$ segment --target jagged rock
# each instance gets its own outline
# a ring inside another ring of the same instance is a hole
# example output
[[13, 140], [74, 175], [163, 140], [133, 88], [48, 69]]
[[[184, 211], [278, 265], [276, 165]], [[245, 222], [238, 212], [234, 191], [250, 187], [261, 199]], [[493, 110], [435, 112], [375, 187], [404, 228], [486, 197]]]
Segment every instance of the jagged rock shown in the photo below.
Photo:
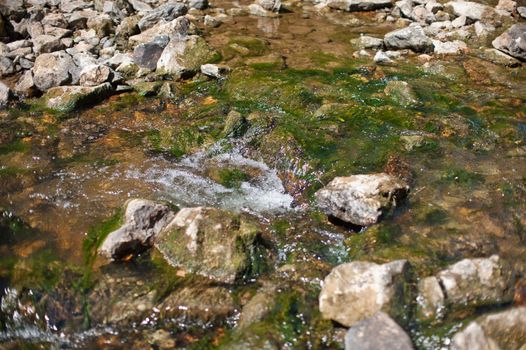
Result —
[[15, 68], [13, 64], [12, 60], [7, 57], [3, 56], [0, 56], [0, 77], [7, 76], [12, 74], [15, 72]]
[[517, 8], [517, 11], [520, 16], [520, 17], [525, 18], [526, 18], [526, 7], [522, 6]]
[[388, 96], [389, 96], [399, 104], [404, 106], [413, 105], [418, 103], [418, 99], [415, 93], [409, 84], [405, 81], [391, 80], [386, 85], [384, 92]]
[[422, 24], [428, 24], [432, 23], [436, 21], [436, 19], [433, 13], [434, 12], [429, 11], [425, 6], [420, 5], [413, 8], [413, 12], [411, 13], [411, 17], [413, 20]]
[[4, 84], [4, 83], [0, 81], [0, 109], [6, 106], [9, 101], [10, 96], [11, 92], [8, 86]]
[[484, 39], [491, 35], [496, 29], [495, 27], [489, 24], [485, 24], [479, 21], [476, 21], [474, 25], [475, 32], [478, 37]]
[[177, 18], [186, 14], [187, 8], [185, 4], [178, 2], [173, 3], [169, 3], [162, 5], [155, 9], [150, 11], [139, 21], [138, 25], [141, 31], [144, 31], [152, 27], [156, 24], [163, 20], [167, 22], [171, 21]]
[[502, 349], [517, 350], [526, 349], [526, 307], [516, 307], [505, 311], [493, 314], [485, 315], [472, 322], [464, 329], [456, 334], [452, 339], [451, 346], [451, 350], [466, 350], [477, 349], [498, 350]]
[[107, 65], [99, 64], [93, 64], [85, 66], [80, 72], [79, 81], [80, 85], [87, 86], [94, 86], [99, 85], [108, 81], [112, 79], [112, 73], [110, 69]]
[[434, 53], [438, 55], [456, 55], [464, 53], [468, 50], [467, 46], [465, 42], [459, 40], [444, 42], [437, 40], [433, 40]]
[[352, 326], [348, 331], [345, 337], [345, 350], [412, 350], [413, 348], [410, 338], [407, 334], [396, 322], [383, 312], [378, 312], [371, 317], [361, 321]]
[[37, 91], [33, 78], [33, 74], [31, 70], [28, 70], [24, 72], [24, 73], [20, 78], [14, 88], [14, 92], [19, 96], [26, 97], [31, 97], [35, 95]]
[[526, 23], [518, 23], [511, 27], [501, 35], [495, 39], [492, 43], [493, 47], [506, 53], [514, 57], [523, 61], [526, 61]]
[[393, 6], [391, 0], [327, 0], [326, 5], [331, 8], [347, 11], [371, 11], [377, 9], [384, 8]]
[[379, 265], [374, 263], [358, 261], [337, 266], [331, 272], [324, 280], [319, 298], [319, 307], [324, 318], [331, 319], [347, 327], [351, 327], [360, 321], [370, 318], [379, 311], [383, 311], [400, 322], [405, 323], [407, 315], [407, 304], [411, 298], [408, 286], [410, 266], [406, 260], [398, 260], [387, 264]]
[[114, 26], [113, 21], [108, 14], [99, 14], [98, 16], [87, 19], [86, 25], [88, 29], [93, 29], [99, 38], [112, 34]]
[[480, 20], [486, 17], [492, 17], [497, 15], [495, 9], [489, 6], [480, 3], [468, 1], [451, 1], [445, 4], [446, 8], [450, 8], [454, 15], [459, 16], [464, 16], [474, 21]]
[[45, 91], [52, 87], [65, 84], [71, 81], [71, 71], [77, 68], [71, 56], [64, 51], [57, 52], [39, 55], [36, 59], [33, 69], [33, 77], [35, 84], [41, 91]]
[[41, 22], [41, 24], [45, 26], [49, 26], [67, 29], [68, 23], [66, 19], [62, 13], [49, 13], [44, 16], [44, 17]]
[[420, 25], [411, 25], [407, 27], [387, 33], [384, 38], [384, 43], [387, 49], [397, 50], [404, 49], [410, 49], [416, 52], [431, 52], [433, 49], [433, 41], [425, 35], [424, 31]]
[[355, 175], [347, 177], [338, 177], [334, 179], [326, 186], [318, 191], [315, 195], [318, 207], [326, 214], [344, 221], [355, 225], [366, 226], [376, 223], [381, 215], [405, 196], [409, 190], [409, 186], [399, 179], [384, 173], [379, 174], [361, 175]]
[[99, 102], [112, 94], [113, 90], [111, 83], [105, 83], [100, 85], [92, 87], [86, 86], [60, 86], [49, 89], [43, 98], [46, 102], [47, 107], [53, 110], [63, 112], [69, 112], [79, 108], [88, 106]]
[[160, 40], [154, 42], [141, 44], [137, 45], [134, 50], [133, 59], [134, 63], [138, 65], [139, 67], [148, 69], [155, 70], [160, 57], [168, 43], [168, 38], [162, 41]]
[[198, 208], [183, 208], [156, 238], [155, 245], [170, 265], [197, 274], [222, 282], [231, 283], [258, 269], [255, 262], [259, 259], [255, 254], [257, 237], [259, 236], [259, 224], [245, 214], [236, 214], [213, 208], [196, 207]]
[[205, 64], [216, 57], [216, 52], [211, 49], [203, 38], [194, 35], [189, 36], [177, 39], [172, 39], [163, 51], [157, 63], [157, 73], [162, 75], [167, 74], [171, 75], [175, 78], [179, 78], [194, 74], [200, 69], [201, 65]]
[[176, 38], [178, 39], [187, 35], [189, 32], [191, 25], [190, 21], [185, 17], [179, 17], [172, 21], [167, 23], [160, 23], [149, 29], [139, 34], [129, 37], [130, 45], [137, 45], [143, 43], [147, 43], [166, 40], [164, 38]]
[[117, 260], [132, 254], [137, 254], [153, 246], [154, 239], [174, 216], [173, 213], [168, 206], [143, 199], [134, 199], [127, 202], [123, 220], [123, 225], [118, 229], [109, 234], [99, 249], [99, 254], [103, 255], [109, 258]]
[[201, 66], [201, 72], [206, 75], [213, 78], [219, 79], [224, 77], [230, 70], [228, 67], [214, 64], [205, 64]]
[[126, 38], [137, 34], [141, 31], [140, 30], [138, 26], [138, 23], [140, 19], [138, 16], [130, 16], [125, 18], [124, 18], [121, 22], [117, 27], [115, 31], [115, 35], [118, 36]]
[[378, 64], [388, 64], [393, 63], [392, 59], [383, 51], [382, 50], [378, 50], [373, 59], [374, 62]]
[[60, 37], [53, 36], [44, 34], [37, 37], [33, 39], [33, 45], [34, 43], [33, 49], [36, 54], [49, 53], [64, 49], [64, 47], [60, 40]]
[[361, 35], [360, 37], [351, 40], [351, 44], [357, 49], [359, 50], [364, 49], [380, 49], [383, 45], [383, 41], [382, 39], [369, 36], [365, 35]]

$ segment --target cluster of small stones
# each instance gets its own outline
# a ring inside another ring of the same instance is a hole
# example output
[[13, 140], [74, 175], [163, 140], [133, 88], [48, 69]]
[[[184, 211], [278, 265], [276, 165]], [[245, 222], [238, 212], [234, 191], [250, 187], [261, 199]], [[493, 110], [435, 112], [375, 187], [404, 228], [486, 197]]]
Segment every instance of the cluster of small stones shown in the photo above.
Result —
[[[198, 73], [201, 65], [209, 62], [215, 54], [201, 37], [194, 35], [193, 13], [200, 12], [209, 6], [207, 0], [189, 0], [185, 2], [165, 0], [116, 0], [112, 1], [54, 0], [9, 0], [0, 2], [0, 107], [5, 106], [9, 100], [38, 96], [60, 86], [75, 87], [74, 89], [65, 88], [53, 93], [52, 98], [67, 93], [87, 95], [96, 87], [107, 91], [108, 83], [111, 92], [129, 89], [140, 82], [165, 79], [172, 80]], [[225, 72], [224, 68], [207, 65], [203, 67], [203, 74], [218, 77]]]
[[475, 2], [465, 1], [452, 1], [445, 3], [434, 0], [402, 0], [394, 2], [387, 0], [367, 0], [353, 1], [326, 0], [316, 5], [321, 9], [329, 8], [347, 11], [366, 11], [379, 9], [376, 18], [380, 22], [393, 23], [403, 28], [388, 33], [382, 38], [364, 35], [352, 41], [356, 49], [355, 57], [372, 57], [377, 64], [390, 64], [407, 55], [417, 53], [423, 61], [430, 61], [432, 53], [437, 56], [458, 55], [465, 54], [470, 50], [469, 43], [474, 43], [477, 47], [484, 47], [482, 55], [493, 62], [513, 67], [521, 64], [526, 58], [523, 43], [526, 38], [526, 24], [520, 21], [525, 18], [526, 8], [517, 6], [514, 0], [502, 0], [494, 7]]

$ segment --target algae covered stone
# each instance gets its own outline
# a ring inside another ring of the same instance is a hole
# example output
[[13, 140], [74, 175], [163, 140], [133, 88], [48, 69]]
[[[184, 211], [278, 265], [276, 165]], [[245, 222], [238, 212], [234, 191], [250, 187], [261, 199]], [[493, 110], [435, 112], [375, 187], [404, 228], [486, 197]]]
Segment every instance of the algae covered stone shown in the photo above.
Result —
[[355, 175], [347, 177], [335, 177], [330, 183], [315, 194], [318, 207], [326, 214], [352, 224], [356, 225], [365, 226], [373, 224], [377, 222], [382, 214], [386, 212], [391, 207], [396, 205], [398, 201], [405, 197], [410, 187], [402, 180], [385, 173], [377, 173], [379, 174], [359, 175]]
[[109, 83], [105, 83], [100, 85], [91, 87], [92, 86], [62, 86], [51, 88], [44, 97], [45, 102], [47, 107], [58, 112], [69, 112], [75, 109], [88, 106], [102, 101], [113, 93], [113, 86]]
[[343, 264], [334, 268], [329, 275], [325, 278], [319, 298], [319, 308], [324, 318], [333, 320], [345, 326], [349, 327], [372, 316], [381, 310], [401, 323], [407, 322], [408, 310], [407, 306], [411, 298], [410, 284], [410, 264], [405, 260], [398, 260], [386, 264], [380, 265], [370, 262], [359, 261]]
[[257, 262], [260, 258], [257, 253], [257, 240], [260, 230], [258, 223], [246, 215], [233, 213], [213, 208], [198, 207], [194, 208], [183, 208], [159, 235], [155, 243], [156, 248], [160, 251], [169, 264], [175, 267], [219, 281], [227, 283], [231, 283], [253, 273], [257, 268]]

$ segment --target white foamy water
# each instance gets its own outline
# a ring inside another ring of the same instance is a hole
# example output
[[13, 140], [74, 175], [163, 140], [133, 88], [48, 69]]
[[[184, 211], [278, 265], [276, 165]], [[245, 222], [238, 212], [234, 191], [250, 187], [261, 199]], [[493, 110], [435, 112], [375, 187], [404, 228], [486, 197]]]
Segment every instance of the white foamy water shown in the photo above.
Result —
[[[142, 170], [136, 169], [128, 171], [124, 176], [135, 179], [140, 179], [150, 184], [161, 198], [169, 200], [182, 206], [212, 206], [237, 211], [243, 210], [258, 213], [266, 213], [270, 212], [277, 213], [290, 210], [293, 202], [293, 197], [286, 193], [282, 183], [274, 169], [269, 168], [266, 164], [246, 158], [234, 151], [211, 156], [203, 152], [184, 158], [180, 162], [174, 163], [159, 158], [151, 160]], [[257, 174], [248, 181], [241, 182], [239, 188], [228, 188], [214, 181], [205, 175], [208, 167], [232, 169], [248, 168]]]

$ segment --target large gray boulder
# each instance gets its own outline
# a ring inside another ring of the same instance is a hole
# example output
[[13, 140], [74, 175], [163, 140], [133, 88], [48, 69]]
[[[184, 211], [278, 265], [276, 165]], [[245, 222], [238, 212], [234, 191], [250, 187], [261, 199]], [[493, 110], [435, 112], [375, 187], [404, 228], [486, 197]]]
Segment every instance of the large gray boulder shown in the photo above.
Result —
[[431, 39], [427, 37], [421, 26], [415, 24], [404, 28], [387, 33], [384, 38], [384, 44], [388, 50], [410, 49], [416, 52], [432, 52], [434, 47]]
[[126, 203], [126, 207], [123, 220], [123, 225], [117, 230], [112, 232], [108, 235], [99, 249], [99, 254], [115, 260], [120, 259], [131, 254], [139, 253], [153, 246], [154, 239], [174, 216], [173, 213], [168, 206], [143, 199], [133, 199]]
[[71, 81], [71, 72], [77, 68], [71, 56], [65, 52], [59, 51], [60, 52], [49, 53], [40, 55], [36, 58], [33, 69], [33, 77], [35, 85], [42, 91], [46, 91], [52, 87], [63, 85]]
[[392, 0], [327, 0], [326, 5], [331, 8], [347, 11], [371, 11], [377, 9], [384, 8], [392, 6]]
[[382, 311], [388, 314], [399, 322], [403, 323], [407, 322], [407, 306], [411, 298], [409, 285], [410, 279], [410, 266], [406, 260], [399, 260], [381, 265], [369, 262], [358, 261], [340, 265], [334, 268], [329, 275], [325, 278], [319, 298], [319, 308], [324, 318], [333, 320], [345, 326], [350, 327], [361, 321], [371, 317], [378, 312]]
[[317, 205], [322, 211], [328, 215], [355, 225], [366, 226], [376, 223], [381, 215], [405, 196], [409, 190], [409, 186], [403, 181], [390, 175], [383, 173], [378, 174], [360, 175], [355, 175], [347, 177], [338, 177], [332, 180], [328, 185], [321, 189], [315, 194]]
[[518, 350], [526, 348], [526, 307], [522, 306], [513, 308], [502, 312], [483, 316], [472, 322], [464, 329], [455, 335], [452, 339], [451, 350], [470, 350], [474, 349], [495, 350]]
[[156, 238], [155, 246], [164, 257], [170, 265], [191, 273], [201, 275], [220, 282], [231, 283], [251, 274], [258, 269], [256, 265], [259, 258], [255, 253], [260, 228], [258, 223], [246, 215], [233, 213], [213, 208], [197, 207], [181, 209]]
[[360, 321], [350, 328], [345, 337], [345, 350], [412, 350], [413, 348], [411, 340], [405, 331], [391, 318], [383, 312], [379, 312], [367, 319]]
[[203, 38], [195, 35], [178, 38], [173, 38], [163, 51], [157, 63], [157, 73], [163, 75], [170, 75], [177, 79], [183, 77], [194, 74], [200, 70], [201, 65], [208, 63], [216, 57], [216, 52], [211, 49]]
[[155, 9], [148, 12], [138, 23], [138, 25], [141, 31], [144, 31], [152, 27], [156, 24], [163, 20], [163, 21], [168, 22], [186, 14], [187, 8], [185, 4], [181, 2], [177, 2], [173, 3], [168, 3], [160, 6]]
[[501, 35], [495, 39], [492, 43], [493, 47], [506, 53], [514, 57], [523, 61], [526, 61], [526, 23], [518, 23], [511, 27]]

